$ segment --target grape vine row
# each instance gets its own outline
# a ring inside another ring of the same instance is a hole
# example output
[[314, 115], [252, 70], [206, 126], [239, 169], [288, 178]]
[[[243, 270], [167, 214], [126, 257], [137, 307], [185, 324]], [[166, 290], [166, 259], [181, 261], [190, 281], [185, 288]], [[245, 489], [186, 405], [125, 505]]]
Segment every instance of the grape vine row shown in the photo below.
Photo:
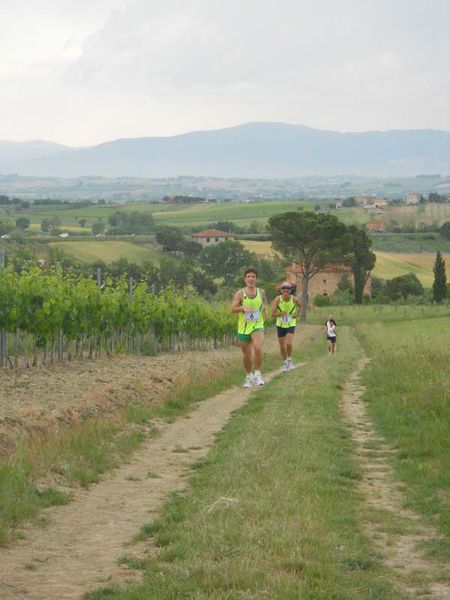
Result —
[[107, 280], [100, 288], [94, 280], [84, 277], [76, 277], [34, 269], [20, 274], [6, 270], [0, 272], [0, 366], [35, 366], [41, 361], [45, 364], [54, 360], [99, 356], [103, 353], [134, 352], [153, 354], [165, 350], [180, 350], [186, 348], [207, 348], [230, 343], [235, 329], [235, 319], [227, 306], [207, 302], [192, 292], [170, 288], [158, 294], [152, 293], [147, 283], [139, 283], [130, 289], [129, 281], [121, 280], [116, 286]]

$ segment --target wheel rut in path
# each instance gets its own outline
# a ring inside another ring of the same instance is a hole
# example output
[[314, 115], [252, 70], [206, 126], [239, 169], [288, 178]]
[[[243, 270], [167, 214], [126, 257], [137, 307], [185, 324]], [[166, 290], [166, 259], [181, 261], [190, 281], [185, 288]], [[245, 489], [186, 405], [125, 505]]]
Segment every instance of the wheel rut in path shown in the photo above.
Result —
[[[431, 527], [421, 524], [421, 517], [411, 510], [404, 508], [405, 499], [401, 491], [399, 482], [395, 480], [394, 471], [387, 457], [395, 452], [376, 432], [363, 401], [364, 387], [360, 382], [360, 375], [370, 360], [363, 356], [358, 362], [357, 367], [344, 384], [341, 408], [344, 419], [348, 426], [355, 446], [357, 459], [362, 469], [362, 478], [359, 485], [363, 497], [367, 506], [372, 509], [387, 511], [397, 522], [404, 524], [402, 533], [391, 538], [382, 523], [365, 523], [365, 532], [383, 557], [385, 563], [392, 571], [395, 577], [395, 583], [406, 598], [417, 598], [450, 599], [450, 588], [447, 584], [437, 581], [436, 570], [445, 566], [426, 559], [417, 546], [422, 542], [438, 538], [437, 532]], [[425, 586], [429, 592], [424, 592], [423, 588], [410, 583], [415, 572], [427, 580]]]
[[[43, 510], [48, 523], [45, 529], [33, 525], [26, 529], [26, 539], [17, 541], [9, 548], [0, 549], [0, 600], [59, 600], [80, 599], [87, 592], [106, 584], [125, 582], [135, 571], [117, 565], [119, 557], [132, 553], [126, 547], [144, 524], [156, 519], [169, 493], [185, 489], [190, 464], [207, 454], [216, 433], [222, 429], [232, 413], [243, 405], [253, 391], [235, 386], [209, 399], [202, 401], [187, 415], [170, 424], [161, 424], [158, 437], [148, 442], [135, 452], [130, 462], [120, 467], [111, 475], [87, 490], [77, 490], [72, 501], [67, 505]], [[276, 371], [264, 377], [269, 380], [280, 371]]]

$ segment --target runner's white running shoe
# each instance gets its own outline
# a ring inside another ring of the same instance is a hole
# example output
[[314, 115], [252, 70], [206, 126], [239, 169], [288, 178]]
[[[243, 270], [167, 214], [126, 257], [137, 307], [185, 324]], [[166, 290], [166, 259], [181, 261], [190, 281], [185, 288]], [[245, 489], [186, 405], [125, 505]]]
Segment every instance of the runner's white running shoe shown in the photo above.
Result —
[[265, 382], [260, 373], [255, 373], [254, 376], [254, 384], [259, 386], [264, 385], [265, 385]]
[[244, 383], [243, 387], [246, 388], [251, 388], [253, 383], [254, 383], [254, 377], [251, 373], [250, 375], [247, 375], [244, 381]]
[[291, 370], [295, 368], [295, 366], [291, 357], [286, 360], [287, 370]]
[[289, 371], [289, 367], [290, 368], [287, 360], [283, 363], [282, 370], [284, 372], [285, 372]]

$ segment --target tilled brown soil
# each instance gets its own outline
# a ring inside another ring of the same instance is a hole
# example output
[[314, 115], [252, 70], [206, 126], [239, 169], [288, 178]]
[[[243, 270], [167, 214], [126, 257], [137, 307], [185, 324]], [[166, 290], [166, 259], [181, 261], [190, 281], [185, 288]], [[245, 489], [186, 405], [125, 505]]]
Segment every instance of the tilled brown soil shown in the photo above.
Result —
[[4, 369], [0, 371], [0, 457], [10, 453], [18, 439], [26, 436], [37, 435], [90, 418], [113, 413], [131, 401], [138, 399], [148, 402], [160, 402], [170, 391], [188, 381], [192, 374], [209, 377], [222, 372], [233, 363], [239, 364], [239, 351], [235, 347], [207, 352], [187, 352], [160, 355], [153, 357], [126, 355], [94, 360], [75, 361], [38, 368], [15, 370]]

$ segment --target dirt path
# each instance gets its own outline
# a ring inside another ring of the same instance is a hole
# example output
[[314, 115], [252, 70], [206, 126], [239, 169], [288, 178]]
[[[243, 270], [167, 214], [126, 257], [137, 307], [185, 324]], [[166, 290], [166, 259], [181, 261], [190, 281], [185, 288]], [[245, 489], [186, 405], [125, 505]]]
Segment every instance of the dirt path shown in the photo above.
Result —
[[[386, 522], [370, 522], [365, 525], [367, 535], [384, 558], [385, 563], [389, 566], [395, 576], [395, 583], [407, 598], [422, 597], [448, 600], [450, 596], [450, 587], [438, 581], [437, 570], [443, 566], [426, 559], [417, 547], [419, 543], [439, 537], [437, 532], [431, 528], [421, 525], [419, 515], [404, 508], [405, 499], [399, 488], [399, 482], [395, 480], [394, 473], [388, 459], [389, 454], [394, 452], [376, 432], [362, 399], [365, 389], [359, 381], [360, 374], [369, 362], [368, 358], [361, 358], [358, 362], [357, 367], [345, 384], [341, 408], [345, 420], [349, 427], [356, 450], [356, 454], [362, 469], [362, 478], [360, 482], [360, 490], [368, 507], [380, 511], [387, 511], [390, 523], [396, 522], [402, 525], [402, 532], [393, 534], [386, 527]], [[425, 580], [429, 593], [411, 583], [415, 575], [416, 581]]]
[[258, 391], [234, 387], [201, 403], [186, 417], [160, 427], [160, 435], [135, 453], [131, 462], [116, 470], [113, 475], [86, 491], [76, 491], [74, 500], [66, 506], [50, 508], [45, 511], [48, 522], [47, 528], [29, 527], [26, 540], [18, 541], [11, 549], [0, 549], [0, 596], [2, 600], [24, 599], [43, 600], [79, 599], [88, 591], [112, 581], [117, 582], [123, 581], [134, 572], [118, 565], [118, 559], [128, 553], [126, 546], [144, 523], [154, 520], [169, 493], [185, 487], [189, 464], [206, 455], [216, 433], [224, 426], [233, 411], [242, 406], [251, 394]]

